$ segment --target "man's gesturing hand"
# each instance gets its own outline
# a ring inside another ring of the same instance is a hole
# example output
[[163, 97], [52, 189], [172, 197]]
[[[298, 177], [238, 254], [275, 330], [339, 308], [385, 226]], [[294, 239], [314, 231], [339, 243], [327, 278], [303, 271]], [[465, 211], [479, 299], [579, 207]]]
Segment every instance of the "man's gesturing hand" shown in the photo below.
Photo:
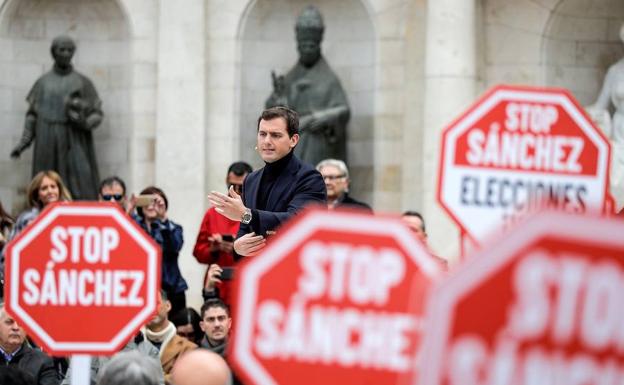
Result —
[[261, 235], [256, 235], [252, 232], [244, 235], [237, 239], [234, 243], [234, 249], [238, 255], [245, 256], [253, 256], [257, 254], [265, 245], [266, 239]]
[[230, 187], [227, 195], [214, 191], [211, 192], [208, 196], [209, 201], [215, 208], [217, 212], [234, 221], [240, 221], [246, 209], [239, 194], [234, 191], [233, 187]]

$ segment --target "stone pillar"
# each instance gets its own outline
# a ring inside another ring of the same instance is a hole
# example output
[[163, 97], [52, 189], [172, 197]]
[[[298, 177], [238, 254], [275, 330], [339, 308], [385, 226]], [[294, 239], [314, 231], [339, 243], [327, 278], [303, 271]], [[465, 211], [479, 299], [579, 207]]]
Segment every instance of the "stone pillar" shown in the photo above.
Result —
[[190, 305], [197, 305], [194, 301], [201, 298], [201, 291], [203, 270], [196, 267], [192, 257], [192, 250], [202, 216], [205, 198], [204, 185], [205, 156], [204, 151], [205, 101], [204, 34], [200, 32], [205, 30], [204, 7], [205, 0], [185, 0], [183, 7], [176, 1], [160, 0], [159, 5], [158, 50], [158, 65], [157, 76], [158, 82], [155, 157], [155, 183], [167, 193], [170, 203], [169, 216], [184, 227], [185, 244], [180, 256], [180, 264], [183, 274], [191, 288], [186, 294]]
[[459, 254], [459, 230], [436, 202], [436, 194], [441, 133], [443, 128], [474, 100], [476, 84], [476, 7], [475, 0], [429, 0], [427, 4], [427, 14], [425, 66], [425, 98], [423, 156], [424, 216], [426, 220], [430, 246], [441, 256], [453, 259]]

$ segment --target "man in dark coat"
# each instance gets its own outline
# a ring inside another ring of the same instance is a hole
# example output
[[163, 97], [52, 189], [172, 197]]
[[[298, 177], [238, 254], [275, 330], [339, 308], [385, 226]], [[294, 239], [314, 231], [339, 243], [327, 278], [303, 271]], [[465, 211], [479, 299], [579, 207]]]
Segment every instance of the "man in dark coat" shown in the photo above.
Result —
[[264, 111], [258, 119], [257, 136], [257, 150], [265, 163], [264, 167], [248, 175], [243, 184], [242, 197], [231, 188], [227, 195], [214, 191], [208, 197], [216, 211], [232, 220], [236, 220], [241, 222], [234, 248], [238, 256], [256, 255], [264, 246], [266, 236], [274, 233], [276, 228], [308, 204], [326, 205], [326, 190], [321, 174], [310, 165], [299, 160], [292, 152], [299, 141], [297, 112], [285, 107], [273, 107]]
[[34, 349], [27, 344], [25, 331], [6, 313], [3, 303], [0, 303], [0, 368], [10, 366], [16, 367], [33, 379], [37, 385], [59, 385], [60, 379], [53, 362], [52, 358], [39, 350]]
[[25, 149], [35, 142], [32, 169], [32, 176], [43, 170], [54, 170], [58, 172], [69, 189], [74, 199], [96, 199], [98, 195], [99, 176], [92, 136], [92, 131], [102, 122], [101, 102], [93, 84], [86, 76], [74, 71], [71, 61], [76, 49], [74, 41], [70, 37], [61, 36], [54, 39], [51, 50], [55, 63], [52, 69], [38, 79], [27, 96], [29, 106], [26, 116], [23, 134], [19, 142], [11, 152], [11, 157], [18, 158]]

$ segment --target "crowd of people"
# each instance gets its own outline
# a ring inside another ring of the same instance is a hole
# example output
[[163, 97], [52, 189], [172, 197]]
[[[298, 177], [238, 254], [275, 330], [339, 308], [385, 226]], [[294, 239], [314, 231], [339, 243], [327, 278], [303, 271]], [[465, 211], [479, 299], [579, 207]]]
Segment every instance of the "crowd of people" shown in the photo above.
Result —
[[[228, 369], [227, 346], [233, 321], [229, 310], [232, 303], [231, 284], [236, 266], [241, 259], [258, 254], [266, 244], [266, 239], [274, 234], [282, 223], [310, 204], [324, 205], [329, 209], [350, 208], [372, 213], [370, 206], [353, 198], [350, 194], [349, 170], [343, 160], [325, 159], [315, 167], [298, 159], [293, 150], [299, 141], [298, 116], [294, 111], [284, 107], [271, 107], [262, 112], [257, 124], [257, 150], [265, 165], [255, 172], [246, 162], [234, 162], [226, 171], [227, 194], [214, 191], [209, 194], [210, 207], [204, 215], [192, 254], [206, 269], [202, 294], [204, 302], [199, 312], [186, 304], [187, 283], [181, 273], [178, 262], [183, 243], [183, 228], [168, 216], [169, 201], [164, 191], [156, 186], [145, 187], [138, 195], [128, 195], [125, 182], [116, 175], [102, 180], [99, 187], [98, 200], [116, 202], [162, 249], [161, 287], [157, 313], [114, 357], [94, 357], [91, 362], [91, 381], [93, 385], [137, 384], [214, 385], [241, 382]], [[4, 310], [4, 304], [0, 302], [0, 383], [54, 385], [71, 383], [72, 365], [65, 358], [49, 357], [28, 339], [24, 331]], [[50, 170], [37, 173], [27, 188], [28, 209], [14, 219], [0, 206], [0, 273], [4, 270], [3, 246], [19, 234], [50, 202], [71, 201], [71, 195], [57, 172]], [[417, 238], [426, 244], [425, 224], [422, 215], [409, 210], [401, 216]]]

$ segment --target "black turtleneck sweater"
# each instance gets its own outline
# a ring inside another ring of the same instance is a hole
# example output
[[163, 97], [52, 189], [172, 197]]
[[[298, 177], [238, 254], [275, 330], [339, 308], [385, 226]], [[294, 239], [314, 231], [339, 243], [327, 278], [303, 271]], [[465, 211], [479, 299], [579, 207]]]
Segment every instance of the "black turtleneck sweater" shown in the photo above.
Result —
[[277, 180], [284, 170], [285, 170], [293, 155], [292, 149], [287, 155], [276, 161], [271, 163], [266, 163], [264, 168], [258, 190], [256, 202], [256, 207], [252, 211], [252, 216], [251, 227], [255, 229], [259, 228], [258, 223], [259, 216], [256, 210], [266, 210], [268, 199], [275, 186]]

